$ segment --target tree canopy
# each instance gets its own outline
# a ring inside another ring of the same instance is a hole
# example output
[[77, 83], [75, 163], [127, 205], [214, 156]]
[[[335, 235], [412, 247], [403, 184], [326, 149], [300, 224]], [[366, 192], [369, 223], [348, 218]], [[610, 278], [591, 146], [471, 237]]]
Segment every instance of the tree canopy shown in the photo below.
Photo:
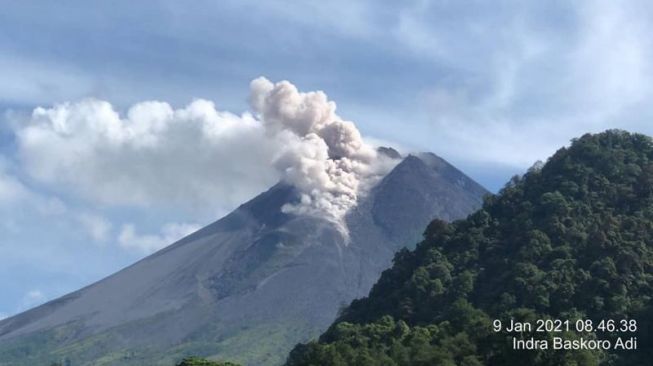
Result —
[[186, 358], [176, 365], [179, 366], [240, 366], [234, 363], [219, 361], [212, 361], [205, 359], [197, 357], [190, 357]]

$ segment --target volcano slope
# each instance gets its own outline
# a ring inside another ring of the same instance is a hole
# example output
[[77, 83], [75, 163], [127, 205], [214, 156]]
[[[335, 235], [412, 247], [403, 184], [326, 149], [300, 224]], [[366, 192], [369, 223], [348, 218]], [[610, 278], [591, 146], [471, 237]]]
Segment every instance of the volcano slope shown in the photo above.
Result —
[[[649, 365], [653, 356], [653, 309], [651, 297], [653, 293], [653, 141], [647, 136], [612, 130], [599, 134], [587, 134], [573, 141], [570, 147], [560, 149], [541, 167], [535, 167], [521, 177], [514, 177], [498, 195], [487, 198], [482, 209], [464, 220], [448, 223], [437, 219], [429, 224], [423, 240], [414, 251], [402, 250], [395, 256], [393, 267], [384, 272], [367, 297], [353, 302], [319, 340], [295, 347], [286, 365], [548, 365]], [[603, 350], [574, 349], [554, 350], [552, 341], [555, 336], [564, 340], [608, 340], [612, 346]], [[513, 349], [513, 338], [545, 340], [549, 348], [526, 351]], [[495, 333], [496, 319], [507, 325], [511, 320], [533, 324], [532, 332], [508, 333], [504, 327]], [[537, 319], [570, 321], [569, 330], [563, 325], [559, 331], [536, 332]], [[637, 337], [637, 350], [616, 350], [617, 339], [627, 340]], [[615, 322], [615, 329], [610, 326], [602, 320]]]
[[479, 208], [487, 191], [442, 159], [432, 154], [418, 154], [403, 158], [346, 216], [343, 224], [313, 216], [282, 213], [281, 207], [298, 199], [298, 191], [288, 184], [280, 183], [240, 207], [222, 219], [119, 272], [85, 288], [0, 322], [0, 365], [49, 365], [52, 361], [71, 365], [171, 365], [188, 355], [211, 356], [250, 365], [271, 365], [283, 363], [290, 349], [299, 342], [307, 341], [325, 330], [336, 317], [339, 310], [355, 298], [366, 295], [383, 270], [389, 266], [396, 250], [419, 241], [425, 225], [435, 217], [445, 220], [461, 219]]

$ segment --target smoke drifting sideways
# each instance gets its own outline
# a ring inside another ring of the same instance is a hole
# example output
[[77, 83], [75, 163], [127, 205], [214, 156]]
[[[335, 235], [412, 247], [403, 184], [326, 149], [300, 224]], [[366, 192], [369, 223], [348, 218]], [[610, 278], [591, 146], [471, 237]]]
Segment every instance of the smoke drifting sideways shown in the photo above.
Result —
[[60, 191], [106, 206], [133, 205], [149, 207], [164, 203], [196, 207], [219, 204], [226, 199], [232, 208], [280, 179], [296, 187], [300, 195], [299, 202], [285, 205], [282, 210], [287, 213], [317, 216], [339, 222], [365, 192], [397, 163], [364, 141], [354, 123], [344, 120], [336, 114], [336, 105], [321, 91], [302, 93], [288, 81], [273, 83], [262, 77], [250, 83], [250, 101], [252, 112], [239, 115], [217, 110], [212, 102], [199, 99], [182, 108], [174, 110], [167, 102], [147, 101], [133, 105], [123, 117], [108, 102], [92, 99], [60, 104], [50, 108], [36, 108], [29, 117], [14, 121], [18, 158], [27, 175], [55, 192]]
[[274, 162], [284, 180], [299, 189], [301, 196], [300, 203], [283, 205], [282, 211], [289, 213], [315, 215], [340, 220], [349, 209], [356, 205], [359, 195], [364, 193], [397, 162], [377, 152], [375, 148], [365, 143], [354, 123], [343, 119], [336, 114], [336, 103], [328, 100], [325, 93], [321, 91], [303, 93], [288, 81], [273, 83], [261, 76], [251, 82], [250, 104], [269, 134], [275, 135], [287, 143]]

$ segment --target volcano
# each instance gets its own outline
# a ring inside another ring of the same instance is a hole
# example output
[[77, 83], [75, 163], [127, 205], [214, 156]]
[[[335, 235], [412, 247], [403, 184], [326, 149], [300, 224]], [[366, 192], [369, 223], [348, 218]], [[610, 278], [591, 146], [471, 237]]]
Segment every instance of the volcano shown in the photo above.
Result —
[[291, 184], [279, 183], [219, 220], [124, 269], [87, 287], [0, 322], [0, 365], [38, 365], [59, 362], [68, 365], [170, 365], [186, 355], [208, 356], [253, 365], [273, 365], [283, 363], [289, 350], [297, 343], [306, 341], [322, 333], [352, 300], [367, 294], [384, 269], [389, 267], [395, 252], [420, 240], [423, 228], [434, 218], [450, 221], [464, 218], [481, 206], [486, 190], [443, 159], [433, 154], [425, 153], [400, 157], [393, 152], [400, 162], [348, 211], [341, 223], [311, 215], [284, 213], [281, 206], [298, 201], [298, 192]]

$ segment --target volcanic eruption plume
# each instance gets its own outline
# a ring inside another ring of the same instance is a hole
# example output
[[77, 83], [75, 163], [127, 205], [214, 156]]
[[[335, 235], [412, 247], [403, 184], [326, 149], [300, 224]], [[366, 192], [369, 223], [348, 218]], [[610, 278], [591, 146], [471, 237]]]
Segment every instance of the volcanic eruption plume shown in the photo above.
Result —
[[36, 108], [30, 116], [14, 123], [20, 157], [29, 175], [37, 181], [70, 190], [89, 200], [106, 205], [170, 205], [195, 209], [205, 206], [222, 205], [229, 209], [279, 180], [295, 186], [300, 194], [300, 201], [283, 206], [283, 211], [295, 214], [313, 215], [339, 221], [365, 191], [396, 162], [376, 150], [364, 141], [354, 123], [344, 120], [336, 114], [336, 105], [321, 91], [302, 93], [288, 81], [273, 83], [262, 77], [251, 81], [250, 103], [253, 113], [236, 114], [217, 110], [213, 102], [200, 99], [183, 108], [175, 109], [167, 102], [149, 101], [134, 104], [123, 116], [108, 102], [92, 99], [60, 104], [50, 108]]

